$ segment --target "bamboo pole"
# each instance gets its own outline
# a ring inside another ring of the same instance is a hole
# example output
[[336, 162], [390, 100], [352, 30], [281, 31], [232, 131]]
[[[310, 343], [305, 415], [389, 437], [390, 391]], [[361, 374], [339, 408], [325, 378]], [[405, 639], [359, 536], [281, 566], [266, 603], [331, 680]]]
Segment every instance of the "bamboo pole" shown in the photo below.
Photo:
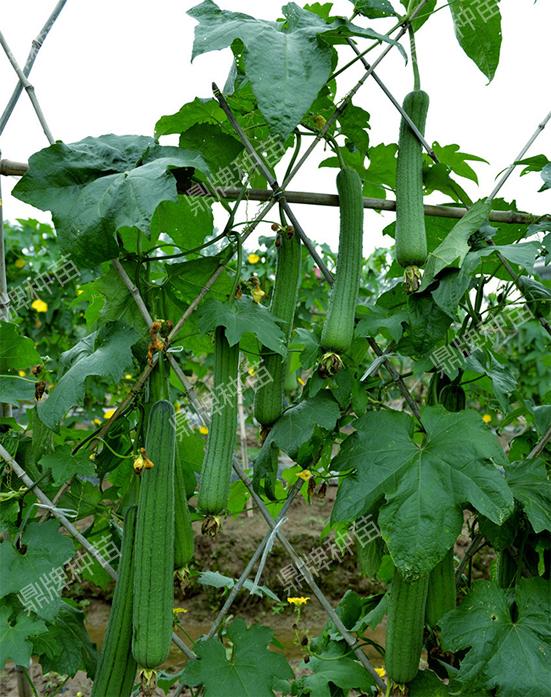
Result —
[[[339, 195], [316, 192], [294, 191], [285, 191], [285, 200], [289, 203], [330, 207], [339, 207]], [[507, 224], [527, 225], [544, 220], [551, 220], [551, 214], [539, 215], [524, 212], [492, 210], [489, 216], [489, 221]], [[466, 214], [467, 208], [454, 206], [425, 204], [424, 208], [426, 216], [430, 217], [447, 218], [455, 220], [460, 219]], [[363, 197], [363, 208], [379, 211], [396, 212], [396, 200], [368, 197]], [[23, 176], [28, 168], [27, 163], [4, 159], [0, 161], [0, 175], [11, 176]], [[245, 194], [244, 199], [251, 201], [265, 202], [272, 198], [273, 192], [261, 189], [248, 189]], [[219, 197], [236, 200], [242, 189], [229, 187], [227, 188], [216, 188], [216, 192]]]
[[[65, 5], [67, 0], [59, 0], [54, 9], [39, 33], [32, 42], [30, 51], [22, 71], [26, 78], [30, 74], [38, 53], [42, 46], [49, 32]], [[23, 83], [19, 80], [0, 118], [0, 136], [10, 118], [14, 108], [23, 90]]]
[[18, 76], [22, 87], [26, 90], [34, 110], [45, 134], [50, 144], [54, 143], [54, 139], [47, 123], [43, 112], [36, 96], [34, 87], [29, 81], [27, 77], [19, 65], [0, 30], [0, 44]]

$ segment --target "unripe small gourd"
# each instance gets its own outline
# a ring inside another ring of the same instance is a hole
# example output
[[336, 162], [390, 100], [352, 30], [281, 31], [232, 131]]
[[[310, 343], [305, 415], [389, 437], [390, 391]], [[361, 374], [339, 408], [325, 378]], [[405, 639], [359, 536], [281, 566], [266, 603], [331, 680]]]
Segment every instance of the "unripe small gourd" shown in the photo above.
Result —
[[[419, 267], [425, 263], [427, 256], [427, 245], [424, 216], [423, 195], [423, 178], [422, 174], [423, 162], [422, 144], [403, 118], [400, 127], [397, 167], [396, 190], [396, 260], [404, 268], [412, 266]], [[429, 95], [421, 90], [415, 90], [406, 95], [402, 107], [422, 134], [424, 133], [429, 103]]]
[[[273, 315], [283, 321], [281, 327], [287, 343], [291, 333], [297, 300], [301, 267], [301, 248], [300, 241], [295, 232], [284, 229], [278, 237], [278, 250], [276, 275], [270, 310]], [[264, 366], [271, 377], [271, 381], [259, 388], [255, 394], [254, 415], [257, 421], [264, 426], [270, 426], [278, 419], [283, 410], [283, 395], [287, 372], [288, 359], [266, 349], [262, 349], [262, 358]]]
[[236, 437], [237, 419], [237, 393], [236, 384], [238, 377], [239, 353], [239, 344], [230, 346], [226, 337], [224, 327], [220, 326], [215, 329], [215, 357], [213, 394], [224, 395], [223, 404], [217, 406], [211, 418], [205, 456], [202, 468], [198, 500], [198, 508], [205, 513], [212, 515], [220, 514], [227, 506], [229, 494], [232, 464]]
[[353, 168], [345, 167], [337, 174], [337, 185], [340, 207], [340, 227], [338, 257], [334, 284], [331, 293], [327, 315], [322, 329], [321, 346], [326, 350], [344, 354], [350, 347], [354, 333], [355, 312], [358, 296], [362, 264], [363, 218], [363, 194], [361, 177]]

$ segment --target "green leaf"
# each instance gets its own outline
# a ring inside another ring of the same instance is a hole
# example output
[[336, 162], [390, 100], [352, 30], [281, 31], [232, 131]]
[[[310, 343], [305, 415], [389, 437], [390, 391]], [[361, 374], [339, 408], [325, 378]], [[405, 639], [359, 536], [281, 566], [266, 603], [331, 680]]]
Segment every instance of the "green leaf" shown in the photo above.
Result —
[[200, 310], [200, 324], [202, 331], [206, 332], [214, 329], [218, 326], [226, 326], [226, 337], [231, 347], [239, 342], [242, 336], [246, 334], [253, 334], [265, 346], [282, 356], [286, 355], [285, 338], [278, 325], [279, 321], [271, 314], [267, 308], [253, 301], [247, 295], [229, 304], [214, 300], [207, 301]]
[[22, 538], [22, 542], [26, 549], [24, 554], [17, 550], [9, 540], [4, 540], [0, 545], [0, 568], [5, 569], [10, 569], [10, 574], [0, 574], [0, 597], [4, 597], [10, 593], [16, 593], [28, 585], [37, 582], [43, 574], [47, 575], [55, 568], [61, 567], [72, 556], [74, 549], [71, 540], [58, 532], [59, 525], [56, 521], [50, 520], [43, 523], [32, 522], [28, 524]]
[[439, 406], [425, 408], [422, 413], [422, 421], [427, 433], [421, 445], [412, 438], [413, 420], [407, 414], [396, 412], [370, 412], [355, 422], [356, 432], [345, 440], [332, 466], [340, 470], [352, 469], [352, 474], [343, 480], [339, 488], [332, 516], [333, 521], [352, 520], [371, 510], [384, 498], [378, 520], [385, 541], [395, 564], [405, 576], [414, 577], [431, 570], [453, 545], [461, 530], [463, 519], [462, 505], [469, 502], [479, 511], [496, 523], [502, 523], [513, 511], [513, 498], [504, 478], [493, 463], [504, 463], [504, 455], [497, 439], [483, 424], [478, 413], [469, 410], [453, 414]]
[[387, 189], [394, 189], [396, 180], [396, 158], [397, 148], [396, 144], [380, 144], [368, 149], [369, 165], [365, 171], [360, 173], [364, 182], [363, 191], [364, 196], [377, 197], [386, 198]]
[[433, 142], [433, 149], [440, 162], [446, 165], [459, 176], [466, 178], [478, 183], [478, 178], [475, 171], [466, 162], [471, 161], [484, 162], [488, 164], [487, 160], [472, 154], [464, 153], [459, 150], [459, 145], [455, 144], [451, 144], [446, 146], [440, 146], [438, 142]]
[[[181, 135], [180, 140], [180, 146], [200, 153], [213, 173], [212, 181], [217, 182], [216, 170], [228, 167], [244, 149], [243, 145], [232, 135], [225, 133], [220, 126], [205, 124], [196, 124]], [[237, 186], [240, 181], [235, 168], [233, 179], [228, 185]]]
[[478, 0], [450, 0], [449, 5], [454, 23], [455, 31], [459, 43], [469, 58], [471, 58], [490, 82], [493, 78], [499, 63], [502, 36], [501, 29], [501, 14], [499, 8], [498, 0], [486, 0], [482, 2]]
[[2, 402], [16, 405], [20, 401], [33, 401], [35, 397], [35, 381], [29, 379], [11, 375], [2, 375], [0, 378], [0, 394]]
[[[201, 573], [197, 579], [198, 583], [218, 588], [225, 588], [230, 589], [234, 587], [237, 582], [235, 579], [224, 575], [217, 572], [207, 571]], [[244, 584], [244, 588], [252, 592], [257, 595], [264, 595], [277, 602], [279, 602], [279, 598], [268, 588], [265, 586], [254, 586], [253, 582], [249, 579], [247, 579]]]
[[506, 465], [506, 478], [514, 496], [522, 505], [527, 517], [536, 533], [546, 530], [551, 531], [551, 485], [544, 462], [540, 460], [526, 460], [522, 462], [515, 462]]
[[326, 42], [341, 41], [346, 37], [355, 35], [379, 39], [395, 43], [390, 39], [371, 30], [354, 26], [344, 20], [338, 19], [330, 24], [317, 15], [301, 8], [294, 3], [287, 3], [282, 9], [285, 21], [277, 22], [256, 19], [246, 14], [221, 10], [212, 0], [205, 0], [187, 13], [199, 22], [195, 30], [192, 59], [208, 51], [224, 49], [232, 44], [235, 39], [240, 39], [245, 47], [245, 72], [252, 85], [259, 108], [274, 132], [285, 140], [311, 106], [332, 71], [332, 51]]
[[166, 201], [160, 204], [153, 217], [151, 228], [153, 234], [157, 236], [161, 233], [167, 234], [181, 250], [188, 250], [200, 246], [213, 231], [213, 216], [211, 207], [194, 208], [191, 196], [180, 195], [175, 201]]
[[[91, 284], [94, 291], [101, 294], [105, 300], [99, 313], [100, 324], [112, 321], [121, 322], [139, 333], [144, 333], [147, 328], [145, 321], [131, 295], [115, 268], [109, 265], [101, 276], [100, 276]], [[137, 270], [136, 265], [126, 262], [121, 264], [131, 279], [135, 277]], [[89, 347], [93, 348], [93, 340]], [[89, 337], [85, 337], [84, 341], [89, 340]]]
[[15, 618], [11, 618], [12, 610], [7, 605], [0, 608], [0, 669], [4, 668], [6, 661], [11, 660], [18, 665], [28, 666], [32, 653], [32, 643], [29, 639], [47, 631], [46, 625], [40, 620], [35, 619], [29, 616], [24, 612], [20, 612]]
[[224, 645], [216, 638], [202, 640], [196, 643], [194, 647], [199, 659], [188, 663], [182, 675], [183, 682], [190, 686], [205, 685], [205, 697], [273, 697], [274, 693], [272, 687], [275, 678], [283, 679], [290, 678], [293, 674], [284, 656], [275, 653], [266, 648], [273, 641], [273, 633], [271, 629], [257, 624], [247, 628], [243, 620], [237, 618], [228, 626], [227, 635], [233, 645], [232, 656], [228, 659]]
[[292, 456], [296, 453], [301, 445], [311, 439], [316, 425], [328, 431], [333, 430], [340, 415], [339, 406], [328, 391], [321, 391], [314, 397], [305, 400], [285, 411], [272, 428], [266, 441], [275, 444]]
[[365, 314], [362, 313], [362, 318], [355, 327], [355, 337], [375, 337], [378, 333], [382, 333], [385, 337], [397, 342], [400, 340], [403, 332], [402, 322], [406, 322], [408, 315], [404, 312], [394, 312], [391, 314], [384, 311], [380, 308], [376, 306], [365, 308]]
[[50, 470], [53, 476], [54, 485], [59, 485], [67, 481], [72, 477], [76, 475], [83, 476], [94, 476], [95, 472], [94, 467], [85, 450], [81, 450], [76, 455], [72, 455], [70, 446], [64, 445], [57, 448], [54, 452], [44, 455], [39, 462], [45, 468]]
[[226, 115], [214, 98], [206, 99], [202, 99], [197, 97], [193, 101], [186, 104], [175, 114], [162, 116], [157, 122], [155, 126], [155, 137], [172, 134], [182, 134], [196, 124], [224, 125], [227, 121]]
[[18, 326], [12, 323], [4, 321], [0, 321], [0, 373], [6, 373], [10, 370], [14, 370], [25, 369], [33, 365], [41, 362], [41, 357], [34, 347], [32, 340], [20, 334]]
[[[192, 59], [204, 52], [226, 48], [237, 38], [242, 40], [246, 48], [245, 67], [246, 73], [252, 84], [260, 109], [268, 122], [281, 137], [286, 138], [308, 109], [329, 76], [331, 69], [331, 48], [320, 44], [317, 39], [318, 34], [327, 31], [328, 25], [319, 17], [301, 9], [292, 3], [282, 8], [288, 24], [259, 20], [245, 14], [223, 11], [211, 0], [206, 0], [187, 13], [199, 22], [196, 28]], [[306, 73], [308, 80], [303, 80]]]
[[369, 694], [375, 683], [371, 676], [360, 663], [348, 657], [330, 655], [319, 658], [313, 656], [307, 664], [303, 664], [305, 669], [313, 670], [313, 674], [304, 678], [303, 686], [309, 690], [309, 694], [318, 697], [332, 697], [333, 691], [330, 685], [335, 685], [345, 691], [356, 689]]
[[52, 430], [56, 431], [62, 418], [71, 407], [79, 403], [84, 395], [86, 378], [90, 376], [103, 376], [115, 382], [119, 381], [132, 360], [131, 346], [140, 338], [136, 331], [121, 323], [111, 322], [101, 327], [99, 331], [85, 338], [69, 351], [61, 355], [66, 362], [71, 361], [71, 366], [63, 376], [47, 400], [39, 402], [37, 409], [41, 421]]
[[409, 697], [448, 697], [450, 693], [447, 685], [444, 685], [434, 673], [428, 670], [424, 670], [419, 672], [413, 681], [408, 685], [409, 691]]
[[72, 144], [56, 143], [32, 155], [29, 161], [29, 169], [12, 191], [15, 196], [39, 209], [51, 211], [62, 250], [83, 266], [92, 266], [117, 256], [119, 251], [115, 234], [132, 227], [148, 233], [153, 213], [161, 201], [177, 199], [176, 181], [170, 170], [174, 168], [196, 168], [208, 173], [208, 167], [197, 153], [173, 147], [159, 147], [151, 137], [106, 135], [98, 138], [87, 138]]
[[[476, 348], [465, 360], [465, 366], [468, 370], [472, 370], [475, 374], [484, 375], [490, 379], [493, 390], [503, 410], [506, 411], [508, 406], [508, 401], [507, 397], [511, 394], [517, 385], [516, 372], [511, 370], [511, 367], [501, 364], [491, 352]], [[468, 381], [475, 378], [472, 375], [466, 374], [464, 380]]]
[[426, 294], [418, 294], [409, 296], [407, 301], [409, 325], [406, 336], [402, 339], [397, 348], [398, 352], [403, 352], [407, 355], [414, 355], [423, 356], [431, 351], [441, 338], [446, 336], [447, 331], [451, 323], [451, 318], [439, 307], [431, 296]]
[[288, 453], [292, 458], [296, 458], [300, 447], [311, 440], [317, 426], [329, 432], [333, 430], [340, 415], [339, 406], [329, 391], [324, 390], [319, 392], [313, 397], [304, 400], [286, 410], [273, 426], [254, 462], [254, 472], [253, 483], [256, 491], [262, 492], [271, 499], [275, 499], [275, 488], [277, 473], [279, 448]]
[[369, 113], [362, 108], [354, 105], [350, 102], [346, 106], [344, 110], [338, 118], [341, 133], [346, 136], [348, 143], [348, 147], [352, 144], [362, 152], [366, 153], [369, 147], [369, 137], [367, 130], [369, 127], [370, 117]]
[[[473, 589], [458, 608], [444, 615], [440, 622], [443, 647], [454, 652], [469, 649], [461, 664], [457, 679], [462, 688], [482, 687], [488, 689], [497, 688], [497, 697], [520, 697], [526, 695], [533, 697], [547, 697], [551, 680], [551, 627], [549, 611], [549, 600], [551, 596], [551, 582], [538, 578], [521, 578], [516, 588], [510, 591], [498, 587], [495, 583], [487, 581], [474, 582]], [[522, 670], [519, 670], [519, 657], [522, 657]]]
[[455, 264], [460, 268], [469, 250], [469, 238], [487, 219], [491, 209], [491, 201], [481, 200], [473, 205], [467, 212], [463, 218], [457, 222], [443, 241], [429, 254], [426, 264], [420, 291], [425, 290], [441, 270]]
[[551, 164], [546, 164], [541, 171], [541, 176], [544, 182], [542, 186], [539, 190], [540, 193], [551, 188]]
[[357, 0], [354, 4], [354, 10], [365, 17], [371, 18], [375, 18], [391, 16], [397, 16], [396, 12], [388, 0]]
[[91, 642], [84, 624], [84, 613], [63, 602], [60, 612], [48, 627], [48, 631], [33, 642], [34, 653], [40, 654], [40, 663], [45, 673], [51, 671], [72, 677], [81, 669], [85, 670], [88, 676], [93, 679], [95, 672], [97, 656], [95, 647]]

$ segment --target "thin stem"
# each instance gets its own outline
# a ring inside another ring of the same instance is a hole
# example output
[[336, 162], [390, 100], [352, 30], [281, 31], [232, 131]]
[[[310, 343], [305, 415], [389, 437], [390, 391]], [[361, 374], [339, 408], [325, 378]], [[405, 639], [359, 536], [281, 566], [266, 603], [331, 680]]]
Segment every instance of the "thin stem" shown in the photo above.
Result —
[[285, 173], [284, 178], [286, 178], [292, 169], [299, 155], [302, 144], [302, 136], [301, 132], [297, 129], [295, 129], [295, 134], [296, 138], [295, 143], [295, 147], [291, 158], [288, 165]]
[[230, 303], [236, 298], [237, 292], [239, 285], [241, 276], [242, 258], [242, 244], [240, 236], [237, 234], [235, 235], [237, 251], [236, 271], [234, 281], [230, 295]]
[[410, 45], [411, 57], [414, 79], [414, 90], [417, 91], [421, 89], [421, 82], [419, 70], [418, 63], [414, 30], [412, 25], [410, 24], [408, 29], [409, 33]]
[[551, 439], [551, 425], [538, 443], [534, 447], [531, 451], [528, 456], [529, 459], [534, 459], [539, 457]]
[[[9, 311], [10, 301], [8, 293], [6, 268], [5, 261], [4, 223], [3, 218], [3, 203], [1, 187], [1, 178], [0, 181], [0, 321], [9, 319]], [[0, 416], [7, 417], [12, 417], [12, 406], [8, 403], [0, 403]]]
[[[392, 377], [424, 432], [424, 427], [422, 423], [420, 411], [418, 406], [403, 380], [399, 372], [394, 367], [389, 358], [385, 358], [384, 363], [386, 369]], [[380, 357], [385, 355], [373, 337], [368, 337], [367, 341], [376, 355]]]
[[[423, 146], [427, 153], [436, 164], [439, 161], [432, 147], [429, 145], [424, 136], [410, 117], [376, 73], [372, 70], [372, 76], [375, 81], [400, 114], [402, 119], [407, 123], [409, 127]], [[356, 44], [352, 39], [348, 38], [347, 42], [352, 49], [357, 53], [365, 68], [369, 69], [370, 65], [361, 55]]]
[[122, 281], [129, 291], [139, 309], [142, 316], [149, 328], [153, 322], [153, 320], [137, 287], [131, 280], [119, 260], [115, 259], [112, 264]]

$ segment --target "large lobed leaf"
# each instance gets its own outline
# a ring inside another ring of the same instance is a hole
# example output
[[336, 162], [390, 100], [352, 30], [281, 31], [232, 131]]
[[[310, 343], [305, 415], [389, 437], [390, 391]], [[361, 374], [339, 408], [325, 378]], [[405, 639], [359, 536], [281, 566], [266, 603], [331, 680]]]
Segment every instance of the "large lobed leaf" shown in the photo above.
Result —
[[30, 156], [28, 171], [14, 188], [13, 195], [42, 210], [50, 210], [59, 238], [61, 249], [83, 266], [91, 266], [118, 256], [117, 232], [130, 228], [148, 232], [153, 213], [161, 201], [177, 199], [176, 180], [170, 170], [176, 168], [196, 168], [208, 173], [208, 167], [198, 153], [174, 147], [163, 147], [156, 144], [153, 138], [133, 135], [119, 136], [111, 134], [98, 137], [88, 137], [73, 144], [58, 142]]
[[495, 523], [501, 524], [513, 511], [513, 498], [505, 479], [493, 462], [503, 463], [504, 455], [497, 439], [482, 423], [478, 413], [471, 411], [451, 414], [440, 406], [424, 408], [422, 420], [427, 433], [419, 446], [413, 437], [413, 421], [407, 414], [396, 412], [371, 412], [360, 418], [355, 425], [357, 431], [346, 439], [332, 465], [338, 470], [354, 470], [340, 485], [332, 515], [333, 521], [352, 520], [369, 511], [384, 498], [378, 519], [381, 530], [395, 564], [406, 577], [415, 577], [431, 570], [453, 545], [461, 530], [463, 520], [462, 507], [468, 502]]
[[202, 684], [205, 688], [205, 697], [273, 697], [274, 693], [272, 687], [275, 678], [283, 679], [292, 677], [292, 672], [284, 656], [274, 653], [267, 648], [274, 636], [271, 629], [257, 624], [247, 628], [243, 620], [237, 618], [228, 626], [227, 635], [233, 646], [230, 659], [226, 654], [226, 650], [218, 638], [214, 638], [198, 641], [194, 647], [199, 659], [188, 663], [183, 674], [183, 683], [194, 686]]
[[393, 42], [387, 37], [371, 30], [355, 26], [339, 18], [329, 24], [316, 14], [303, 9], [294, 3], [289, 3], [283, 6], [284, 23], [257, 19], [246, 14], [221, 10], [212, 0], [205, 0], [187, 13], [199, 22], [196, 28], [192, 58], [212, 50], [219, 50], [229, 47], [235, 39], [240, 39], [245, 47], [245, 71], [252, 84], [260, 110], [273, 130], [285, 140], [309, 108], [330, 75], [332, 50], [329, 44], [340, 41], [344, 37], [356, 35]]
[[200, 321], [201, 329], [206, 332], [212, 330], [218, 326], [224, 326], [226, 330], [226, 337], [231, 347], [239, 342], [242, 336], [246, 334], [251, 334], [257, 337], [260, 343], [282, 356], [286, 355], [286, 350], [283, 333], [278, 325], [279, 320], [274, 317], [267, 308], [251, 300], [246, 295], [230, 304], [213, 299], [206, 302], [200, 310]]
[[514, 590], [506, 590], [489, 581], [477, 581], [459, 608], [446, 614], [440, 621], [443, 648], [453, 651], [470, 649], [462, 661], [457, 679], [462, 688], [482, 687], [488, 689], [497, 688], [497, 697], [548, 697], [550, 693], [551, 677], [551, 582], [538, 578], [522, 578]]
[[90, 376], [102, 376], [117, 382], [121, 379], [124, 371], [132, 361], [131, 347], [139, 338], [138, 332], [118, 322], [108, 322], [96, 332], [80, 341], [77, 345], [61, 356], [66, 365], [70, 362], [70, 367], [61, 379], [47, 400], [43, 400], [37, 405], [38, 414], [42, 422], [52, 430], [57, 430], [61, 420], [70, 408], [80, 402], [84, 394], [86, 378]]

